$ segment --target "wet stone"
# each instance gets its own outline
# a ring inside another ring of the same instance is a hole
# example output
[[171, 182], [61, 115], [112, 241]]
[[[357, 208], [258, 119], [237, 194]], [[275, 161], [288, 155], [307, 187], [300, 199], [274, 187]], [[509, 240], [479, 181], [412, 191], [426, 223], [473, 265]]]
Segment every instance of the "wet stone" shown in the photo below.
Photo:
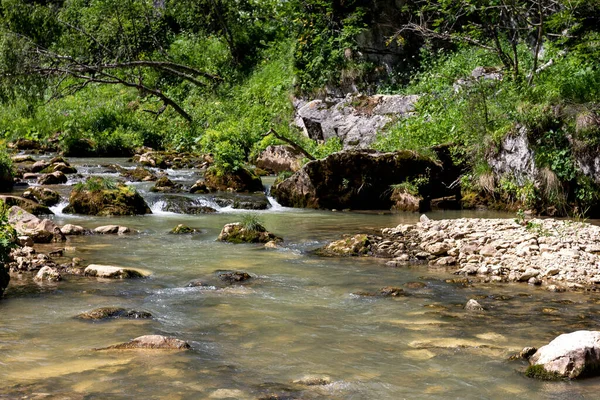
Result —
[[116, 307], [105, 307], [96, 309], [86, 312], [80, 314], [75, 317], [78, 319], [100, 321], [98, 320], [119, 319], [121, 318], [126, 319], [149, 319], [153, 316], [148, 312], [122, 308]]

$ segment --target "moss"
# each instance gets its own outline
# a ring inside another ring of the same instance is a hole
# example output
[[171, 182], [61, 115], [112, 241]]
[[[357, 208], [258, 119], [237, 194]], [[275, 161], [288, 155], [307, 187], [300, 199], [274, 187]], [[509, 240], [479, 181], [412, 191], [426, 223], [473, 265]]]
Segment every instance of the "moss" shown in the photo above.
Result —
[[148, 214], [152, 212], [140, 194], [130, 187], [122, 184], [115, 184], [115, 186], [99, 186], [86, 183], [81, 187], [76, 187], [72, 192], [69, 199], [69, 204], [64, 210], [65, 213], [73, 213], [89, 215], [107, 216], [114, 215], [131, 215]]
[[525, 372], [525, 376], [536, 379], [550, 381], [562, 380], [565, 379], [563, 376], [555, 372], [551, 372], [546, 370], [542, 365], [532, 365], [527, 368]]
[[174, 228], [169, 232], [172, 234], [191, 234], [197, 232], [195, 229], [189, 227], [182, 224], [180, 224]]
[[213, 167], [205, 173], [205, 183], [208, 189], [213, 190], [224, 190], [232, 189], [237, 192], [248, 192], [263, 191], [262, 180], [252, 172], [244, 168], [239, 168], [235, 171], [224, 171], [214, 167]]

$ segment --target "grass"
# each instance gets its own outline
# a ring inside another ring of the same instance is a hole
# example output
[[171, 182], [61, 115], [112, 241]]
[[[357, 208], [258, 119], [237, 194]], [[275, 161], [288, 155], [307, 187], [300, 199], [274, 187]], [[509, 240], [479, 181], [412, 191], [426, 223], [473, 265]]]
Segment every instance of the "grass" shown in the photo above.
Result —
[[116, 190], [119, 186], [118, 182], [113, 179], [104, 177], [90, 177], [84, 182], [77, 183], [74, 187], [74, 191], [80, 191], [97, 192], [107, 190]]
[[266, 230], [262, 223], [262, 221], [257, 214], [250, 213], [242, 216], [241, 224], [244, 229], [248, 231], [257, 232], [265, 232]]

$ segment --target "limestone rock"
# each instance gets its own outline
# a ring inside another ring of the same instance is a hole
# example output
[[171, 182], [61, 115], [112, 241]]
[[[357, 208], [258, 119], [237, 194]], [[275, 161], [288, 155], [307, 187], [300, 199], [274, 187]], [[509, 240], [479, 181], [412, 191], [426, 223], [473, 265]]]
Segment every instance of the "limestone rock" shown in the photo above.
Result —
[[196, 231], [198, 230], [194, 229], [182, 224], [179, 224], [168, 233], [175, 234], [190, 234], [198, 232]]
[[477, 300], [471, 299], [466, 303], [465, 308], [465, 310], [470, 311], [482, 311], [485, 309], [476, 301]]
[[120, 235], [124, 234], [129, 233], [131, 232], [130, 228], [129, 228], [125, 226], [115, 225], [104, 225], [106, 226], [101, 226], [94, 228], [93, 232], [97, 234], [116, 234]]
[[41, 282], [45, 281], [54, 282], [60, 281], [62, 278], [59, 272], [56, 268], [54, 268], [47, 266], [43, 266], [38, 272], [34, 278], [35, 281]]
[[528, 368], [527, 375], [533, 377], [550, 378], [555, 377], [560, 377], [572, 379], [582, 376], [598, 375], [600, 372], [600, 331], [588, 331], [582, 330], [558, 336], [547, 345], [541, 347], [529, 359], [531, 366]]
[[76, 225], [71, 224], [67, 224], [60, 228], [62, 233], [67, 236], [74, 235], [84, 235], [89, 234], [92, 232], [83, 227]]
[[12, 206], [9, 210], [8, 217], [8, 221], [15, 229], [19, 235], [28, 236], [36, 243], [42, 243], [57, 242], [66, 240], [60, 229], [51, 221], [47, 219], [41, 219], [17, 206]]
[[185, 196], [171, 195], [163, 196], [164, 203], [161, 210], [181, 214], [188, 214], [192, 215], [216, 213], [218, 210], [206, 205], [203, 199], [190, 198]]
[[259, 156], [256, 161], [256, 165], [257, 167], [271, 172], [277, 174], [281, 172], [288, 171], [296, 172], [300, 169], [302, 160], [305, 157], [299, 151], [288, 145], [271, 145], [266, 148]]
[[62, 211], [66, 213], [104, 216], [115, 215], [130, 215], [151, 214], [152, 212], [141, 195], [131, 187], [122, 184], [118, 184], [113, 188], [109, 188], [89, 190], [85, 188], [75, 188], [71, 193], [69, 200], [69, 205]]
[[118, 350], [141, 349], [164, 350], [187, 350], [192, 347], [187, 342], [171, 337], [167, 337], [160, 335], [145, 335], [135, 338], [128, 342], [103, 348], [96, 350]]
[[146, 276], [146, 273], [138, 270], [127, 268], [115, 266], [95, 264], [91, 264], [84, 269], [84, 275], [93, 277], [115, 279], [140, 278]]

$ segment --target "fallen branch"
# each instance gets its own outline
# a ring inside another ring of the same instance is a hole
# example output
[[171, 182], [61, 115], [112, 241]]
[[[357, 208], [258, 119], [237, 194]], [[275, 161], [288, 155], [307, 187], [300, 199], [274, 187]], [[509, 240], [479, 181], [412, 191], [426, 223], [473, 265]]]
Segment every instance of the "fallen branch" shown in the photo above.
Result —
[[271, 134], [277, 138], [278, 139], [283, 141], [287, 143], [291, 146], [296, 150], [301, 153], [307, 158], [312, 161], [312, 160], [316, 160], [315, 158], [302, 147], [290, 139], [281, 135], [272, 128], [269, 128], [271, 129], [262, 136], [267, 136]]

